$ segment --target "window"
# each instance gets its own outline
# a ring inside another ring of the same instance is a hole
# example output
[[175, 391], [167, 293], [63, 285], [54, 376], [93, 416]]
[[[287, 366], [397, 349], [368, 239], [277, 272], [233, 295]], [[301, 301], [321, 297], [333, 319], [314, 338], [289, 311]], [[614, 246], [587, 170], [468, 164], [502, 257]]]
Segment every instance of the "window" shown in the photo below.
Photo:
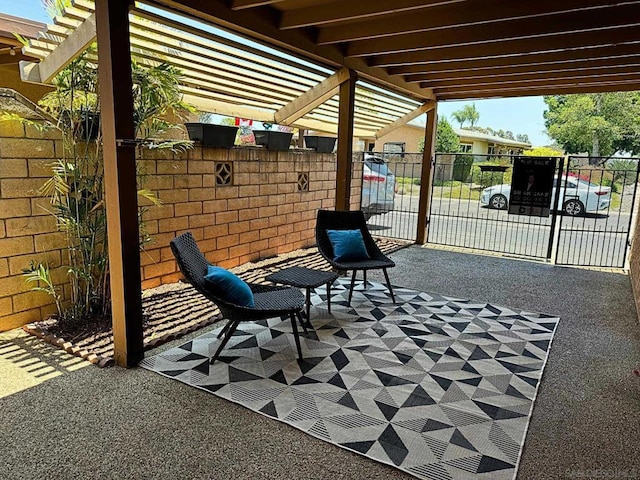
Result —
[[386, 153], [399, 153], [401, 154], [405, 152], [405, 143], [403, 142], [388, 142], [384, 144], [383, 148], [383, 152]]
[[471, 153], [473, 149], [473, 145], [469, 143], [461, 143], [460, 146], [460, 152], [463, 153]]

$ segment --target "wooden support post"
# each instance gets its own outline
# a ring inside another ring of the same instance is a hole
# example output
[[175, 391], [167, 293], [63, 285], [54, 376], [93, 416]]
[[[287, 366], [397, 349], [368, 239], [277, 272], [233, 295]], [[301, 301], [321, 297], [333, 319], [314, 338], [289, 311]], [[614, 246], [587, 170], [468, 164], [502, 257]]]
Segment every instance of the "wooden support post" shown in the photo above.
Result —
[[426, 243], [428, 235], [428, 219], [432, 190], [431, 179], [432, 167], [435, 156], [435, 137], [437, 125], [437, 109], [434, 104], [434, 108], [427, 112], [427, 120], [425, 130], [425, 138], [422, 165], [420, 190], [418, 212], [418, 216], [416, 238], [416, 243], [422, 245]]
[[350, 208], [350, 197], [352, 170], [353, 138], [354, 122], [355, 87], [357, 78], [354, 71], [349, 70], [349, 78], [340, 85], [339, 94], [339, 113], [338, 136], [337, 159], [336, 194], [335, 209], [348, 211]]
[[129, 32], [129, 11], [133, 4], [133, 0], [96, 0], [96, 20], [99, 57], [99, 79], [103, 144], [105, 195], [107, 222], [114, 345], [114, 359], [119, 366], [134, 367], [143, 357], [143, 340], [141, 292], [135, 146], [133, 141], [135, 134], [133, 111], [132, 84]]

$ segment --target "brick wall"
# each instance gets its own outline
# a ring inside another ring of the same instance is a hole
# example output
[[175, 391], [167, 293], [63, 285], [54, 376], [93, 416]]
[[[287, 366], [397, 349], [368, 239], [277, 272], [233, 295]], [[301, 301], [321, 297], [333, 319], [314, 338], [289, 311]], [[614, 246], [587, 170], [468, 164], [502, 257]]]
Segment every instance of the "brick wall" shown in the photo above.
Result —
[[[163, 203], [160, 207], [149, 207], [143, 217], [146, 230], [155, 240], [141, 254], [143, 289], [174, 282], [181, 278], [168, 245], [174, 236], [188, 230], [192, 232], [209, 260], [224, 267], [233, 267], [246, 262], [287, 252], [314, 244], [315, 215], [319, 208], [334, 208], [336, 155], [297, 150], [286, 152], [269, 152], [260, 148], [209, 149], [197, 147], [183, 154], [145, 151], [137, 161], [146, 175], [145, 187], [154, 191]], [[56, 230], [55, 219], [46, 212], [48, 202], [37, 193], [50, 174], [50, 165], [61, 156], [62, 143], [58, 132], [39, 133], [35, 128], [15, 122], [0, 122], [0, 331], [42, 319], [56, 311], [49, 295], [31, 291], [22, 274], [31, 261], [47, 262], [57, 285], [66, 282], [66, 238]], [[359, 209], [362, 163], [354, 160], [351, 207]], [[216, 165], [230, 164], [234, 179], [230, 185], [216, 185]], [[298, 186], [299, 174], [306, 174], [309, 191], [301, 191]]]
[[[314, 233], [316, 211], [321, 208], [333, 208], [335, 199], [335, 155], [304, 151], [270, 152], [256, 148], [213, 149], [197, 147], [186, 153], [167, 157], [164, 153], [148, 152], [139, 162], [147, 177], [145, 186], [156, 192], [164, 205], [150, 208], [143, 217], [146, 229], [154, 237], [154, 241], [141, 256], [143, 271], [143, 289], [176, 281], [180, 276], [168, 244], [176, 235], [188, 230], [192, 232], [208, 259], [216, 264], [229, 268], [260, 258], [272, 256], [315, 244]], [[216, 185], [216, 166], [220, 164], [231, 164], [233, 179], [230, 185]], [[299, 191], [298, 174], [307, 174], [309, 191]]]
[[56, 282], [64, 283], [66, 273], [60, 267], [66, 254], [65, 237], [56, 230], [55, 219], [43, 209], [49, 203], [38, 195], [38, 191], [50, 173], [50, 164], [61, 154], [62, 144], [59, 131], [39, 132], [33, 127], [16, 122], [2, 121], [0, 125], [0, 331], [16, 327], [45, 317], [56, 311], [50, 297], [44, 293], [31, 291], [31, 286], [25, 283], [22, 270], [28, 267], [31, 261], [47, 263], [52, 271], [52, 277]]

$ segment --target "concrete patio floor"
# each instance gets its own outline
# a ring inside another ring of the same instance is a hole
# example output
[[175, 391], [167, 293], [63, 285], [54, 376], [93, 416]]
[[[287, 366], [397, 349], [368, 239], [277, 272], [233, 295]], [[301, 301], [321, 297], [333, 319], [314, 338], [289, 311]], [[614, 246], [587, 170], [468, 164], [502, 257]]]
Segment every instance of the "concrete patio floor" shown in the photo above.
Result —
[[[99, 369], [16, 331], [0, 334], [0, 476], [4, 479], [86, 478], [263, 479], [400, 479], [413, 477], [321, 441], [227, 401], [139, 368], [128, 370], [117, 368]], [[623, 274], [557, 267], [539, 263], [410, 246], [391, 255], [398, 265], [390, 274], [393, 283], [425, 291], [561, 316], [535, 406], [517, 478], [521, 479], [598, 478], [640, 478], [637, 443], [640, 433], [640, 380], [632, 375], [632, 369], [640, 364], [640, 334], [629, 278]], [[189, 336], [157, 348], [161, 351], [186, 341]]]

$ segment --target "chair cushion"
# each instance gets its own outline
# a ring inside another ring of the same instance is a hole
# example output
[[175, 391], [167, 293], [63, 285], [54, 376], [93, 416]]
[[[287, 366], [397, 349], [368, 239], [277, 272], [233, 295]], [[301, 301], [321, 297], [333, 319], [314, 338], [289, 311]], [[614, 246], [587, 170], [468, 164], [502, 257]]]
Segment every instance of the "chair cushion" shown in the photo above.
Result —
[[204, 277], [213, 294], [228, 302], [241, 306], [250, 307], [255, 306], [253, 293], [247, 283], [231, 272], [223, 268], [209, 265], [207, 273]]
[[334, 255], [334, 261], [338, 262], [343, 261], [357, 261], [370, 259], [360, 229], [353, 230], [327, 230], [327, 234], [333, 249]]

